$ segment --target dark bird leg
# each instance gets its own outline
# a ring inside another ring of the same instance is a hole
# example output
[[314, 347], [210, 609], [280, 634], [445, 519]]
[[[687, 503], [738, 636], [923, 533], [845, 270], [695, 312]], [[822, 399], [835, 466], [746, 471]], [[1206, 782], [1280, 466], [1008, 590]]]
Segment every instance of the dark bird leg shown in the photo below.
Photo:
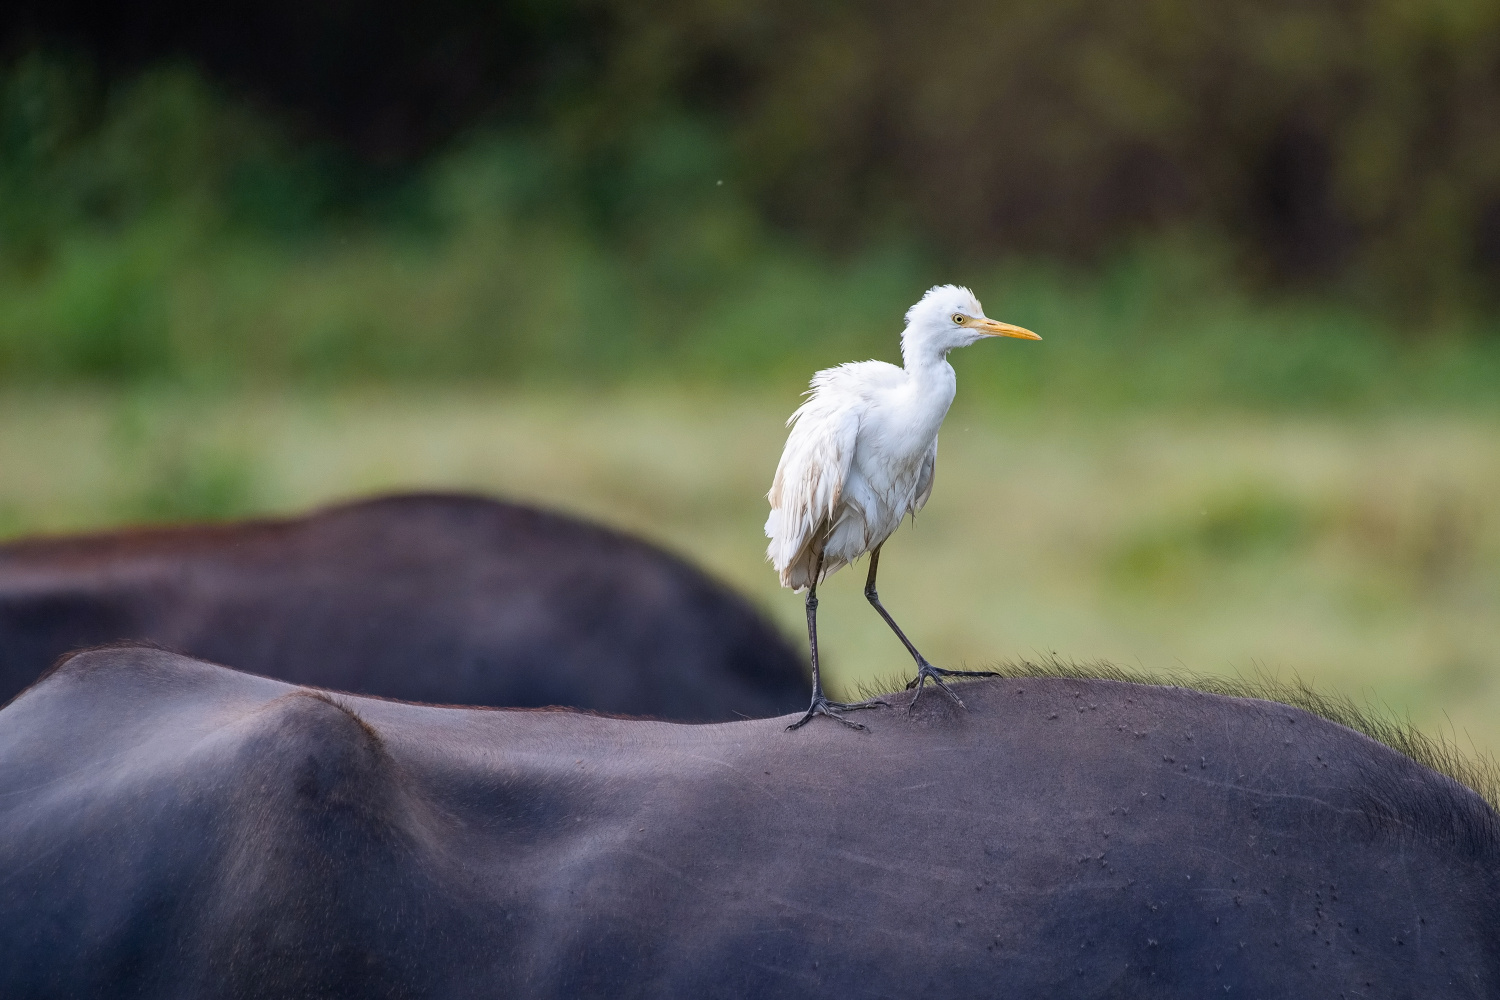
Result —
[[922, 656], [880, 602], [876, 588], [876, 578], [881, 547], [877, 546], [871, 553], [869, 571], [864, 592], [866, 597], [913, 656], [918, 668], [917, 676], [907, 685], [907, 689], [916, 688], [916, 692], [907, 710], [911, 711], [929, 679], [945, 692], [960, 708], [965, 706], [957, 695], [942, 679], [946, 676], [1000, 676], [996, 671], [984, 671], [953, 670], [935, 667]]
[[852, 704], [832, 702], [825, 697], [821, 686], [816, 624], [816, 611], [818, 604], [816, 593], [817, 582], [821, 572], [823, 557], [820, 552], [806, 600], [806, 610], [810, 645], [813, 689], [811, 705], [801, 719], [787, 727], [788, 731], [798, 729], [817, 715], [824, 715], [856, 730], [863, 730], [867, 728], [843, 717], [842, 712], [885, 706], [884, 702], [877, 699], [865, 702]]

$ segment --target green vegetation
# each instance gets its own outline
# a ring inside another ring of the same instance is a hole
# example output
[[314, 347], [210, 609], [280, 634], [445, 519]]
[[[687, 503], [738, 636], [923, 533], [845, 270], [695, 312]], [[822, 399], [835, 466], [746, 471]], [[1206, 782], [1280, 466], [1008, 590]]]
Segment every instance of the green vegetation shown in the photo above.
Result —
[[1222, 576], [1232, 567], [1275, 560], [1307, 543], [1315, 520], [1295, 499], [1256, 488], [1243, 488], [1227, 493], [1219, 493], [1199, 500], [1197, 514], [1178, 511], [1163, 518], [1161, 523], [1133, 532], [1110, 561], [1111, 576], [1123, 590], [1142, 592], [1153, 590], [1175, 591], [1179, 597]]
[[294, 143], [269, 120], [218, 93], [187, 69], [157, 69], [91, 103], [85, 75], [68, 63], [34, 57], [11, 69], [0, 98], [0, 383], [226, 387], [433, 382], [621, 384], [659, 378], [729, 384], [778, 384], [826, 364], [863, 356], [894, 357], [901, 313], [920, 290], [942, 279], [969, 282], [997, 315], [1042, 331], [1045, 345], [966, 356], [966, 380], [997, 400], [1108, 409], [1122, 407], [1366, 409], [1401, 405], [1491, 407], [1500, 397], [1500, 341], [1475, 314], [1413, 334], [1396, 318], [1327, 299], [1251, 296], [1237, 285], [1229, 251], [1205, 235], [1157, 235], [1091, 269], [1013, 258], [951, 262], [956, 248], [894, 237], [835, 254], [768, 227], [734, 179], [729, 146], [721, 134], [688, 118], [673, 118], [635, 132], [604, 171], [576, 161], [564, 140], [543, 130], [478, 133], [415, 171], [384, 173], [312, 145]]

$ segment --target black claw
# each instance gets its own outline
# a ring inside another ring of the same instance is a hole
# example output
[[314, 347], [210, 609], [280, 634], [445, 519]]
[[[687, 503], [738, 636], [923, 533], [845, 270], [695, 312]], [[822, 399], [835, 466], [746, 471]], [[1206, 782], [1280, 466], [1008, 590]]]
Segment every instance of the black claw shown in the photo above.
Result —
[[939, 688], [952, 699], [959, 708], [966, 707], [960, 698], [942, 678], [946, 676], [1001, 676], [997, 671], [952, 670], [933, 666], [924, 660], [919, 661], [917, 675], [906, 685], [907, 691], [916, 688], [916, 692], [908, 706], [908, 715], [912, 712], [929, 679]]
[[852, 729], [863, 731], [868, 730], [866, 726], [849, 720], [843, 717], [842, 712], [888, 707], [888, 703], [878, 699], [857, 703], [837, 703], [820, 696], [815, 698], [807, 711], [802, 718], [787, 727], [787, 731], [797, 730], [818, 715], [826, 716]]

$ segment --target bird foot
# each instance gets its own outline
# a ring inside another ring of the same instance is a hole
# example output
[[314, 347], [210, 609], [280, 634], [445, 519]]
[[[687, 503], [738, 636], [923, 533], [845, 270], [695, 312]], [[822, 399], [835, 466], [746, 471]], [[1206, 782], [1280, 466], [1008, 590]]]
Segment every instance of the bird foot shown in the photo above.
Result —
[[960, 708], [966, 707], [962, 701], [942, 678], [946, 676], [968, 677], [1001, 676], [997, 671], [984, 671], [954, 670], [935, 667], [923, 659], [918, 660], [918, 674], [907, 684], [906, 689], [916, 688], [916, 692], [908, 706], [908, 715], [912, 712], [925, 687], [926, 682], [930, 680], [948, 696]]
[[831, 701], [820, 695], [815, 696], [809, 708], [802, 718], [787, 727], [787, 731], [795, 730], [806, 724], [817, 715], [824, 715], [852, 729], [859, 730], [867, 730], [866, 726], [852, 721], [843, 717], [843, 713], [851, 711], [888, 707], [888, 703], [878, 699], [857, 703], [840, 703]]

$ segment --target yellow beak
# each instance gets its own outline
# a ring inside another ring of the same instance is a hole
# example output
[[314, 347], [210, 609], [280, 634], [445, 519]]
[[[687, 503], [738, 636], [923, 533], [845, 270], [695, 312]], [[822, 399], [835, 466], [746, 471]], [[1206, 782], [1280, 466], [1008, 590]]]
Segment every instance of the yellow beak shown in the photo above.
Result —
[[987, 336], [997, 336], [1031, 340], [1042, 340], [1040, 336], [1029, 330], [1013, 325], [985, 318], [973, 318], [963, 324]]

